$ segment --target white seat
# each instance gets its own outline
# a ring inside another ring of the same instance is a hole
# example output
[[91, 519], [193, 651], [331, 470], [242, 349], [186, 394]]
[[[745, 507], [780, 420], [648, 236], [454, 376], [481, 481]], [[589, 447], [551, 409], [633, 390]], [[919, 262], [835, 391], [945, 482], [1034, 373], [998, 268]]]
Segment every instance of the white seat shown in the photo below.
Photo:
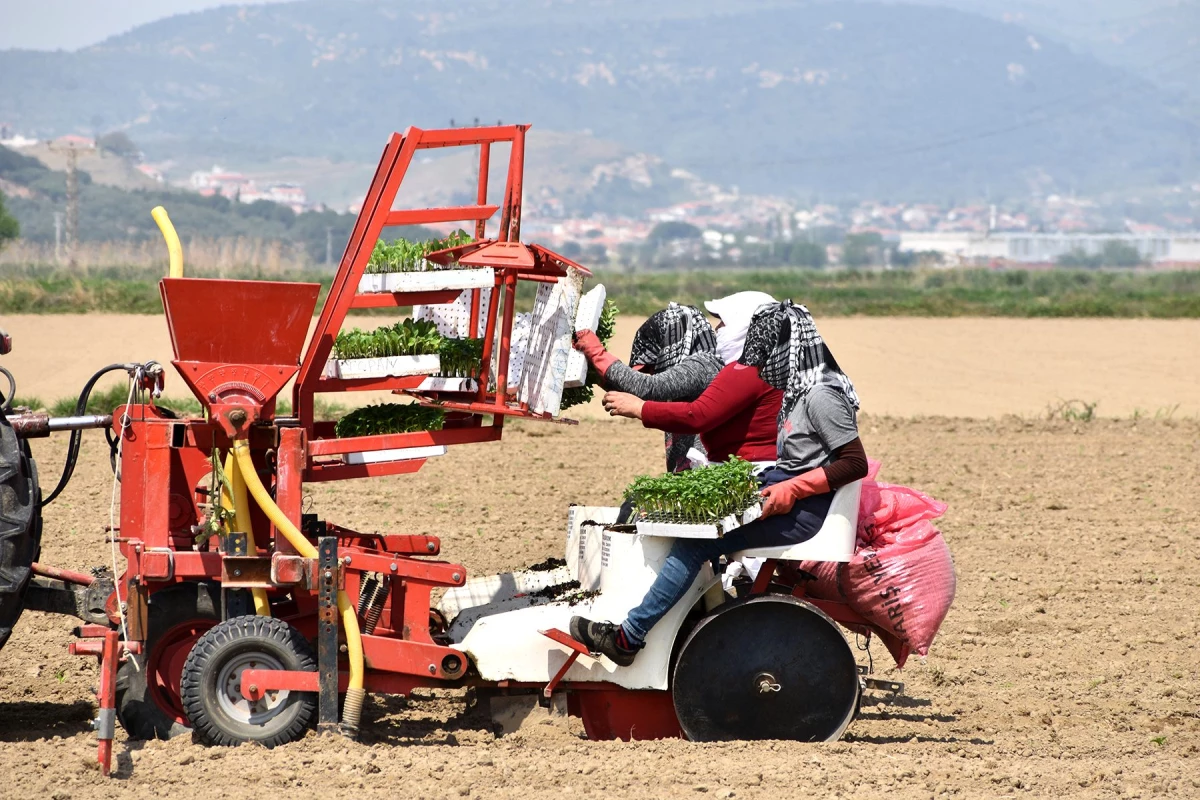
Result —
[[842, 487], [835, 492], [828, 514], [822, 526], [815, 536], [804, 542], [798, 544], [749, 549], [732, 554], [731, 559], [750, 557], [790, 561], [816, 561], [849, 562], [854, 552], [862, 481], [860, 480]]

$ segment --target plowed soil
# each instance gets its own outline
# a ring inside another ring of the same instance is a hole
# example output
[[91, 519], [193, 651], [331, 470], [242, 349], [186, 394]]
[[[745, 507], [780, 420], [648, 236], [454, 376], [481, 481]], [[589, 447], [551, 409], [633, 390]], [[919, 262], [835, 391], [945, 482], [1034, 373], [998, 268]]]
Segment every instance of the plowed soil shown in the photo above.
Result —
[[[597, 797], [1103, 797], [1200, 796], [1200, 618], [1195, 614], [1200, 581], [1196, 518], [1200, 515], [1200, 424], [1190, 420], [1100, 420], [1084, 423], [1006, 418], [996, 421], [932, 417], [904, 420], [866, 414], [861, 421], [866, 448], [884, 463], [882, 479], [921, 488], [950, 504], [940, 524], [956, 559], [958, 598], [929, 656], [896, 674], [882, 648], [873, 648], [877, 671], [908, 684], [903, 696], [868, 694], [859, 717], [840, 743], [813, 745], [773, 741], [695, 744], [680, 740], [639, 743], [587, 742], [576, 727], [535, 723], [501, 738], [461, 691], [426, 691], [408, 700], [372, 697], [362, 743], [314, 735], [278, 749], [202, 747], [183, 737], [167, 742], [131, 742], [118, 729], [115, 778], [102, 779], [95, 768], [91, 689], [98, 680], [94, 660], [68, 656], [70, 620], [27, 612], [0, 657], [0, 764], [9, 778], [0, 785], [1, 798], [449, 797], [528, 798]], [[579, 426], [513, 424], [500, 443], [454, 449], [413, 476], [312, 487], [313, 511], [358, 529], [435, 533], [443, 537], [443, 554], [479, 574], [515, 568], [561, 554], [567, 503], [608, 503], [634, 475], [662, 468], [660, 436], [628, 421], [590, 420]], [[103, 536], [111, 477], [102, 440], [90, 435], [70, 490], [47, 511], [43, 561], [81, 569], [109, 559]], [[63, 441], [36, 447], [50, 484], [62, 455]], [[981, 394], [1010, 388], [987, 384]], [[1156, 380], [1143, 372], [1130, 381]]]
[[[1200, 320], [825, 318], [817, 322], [844, 369], [853, 377], [868, 413], [906, 417], [920, 415], [995, 417], [1005, 414], [1042, 415], [1051, 407], [1073, 399], [1095, 405], [1095, 413], [1104, 416], [1200, 416]], [[15, 340], [16, 350], [3, 363], [18, 376], [18, 395], [40, 397], [45, 403], [76, 394], [95, 369], [109, 363], [155, 359], [169, 366], [171, 346], [165, 322], [160, 316], [96, 315], [7, 315], [1, 322]], [[612, 344], [613, 352], [625, 359], [640, 318], [621, 317]], [[167, 396], [182, 397], [189, 393], [176, 374], [168, 368]], [[390, 322], [384, 317], [354, 319], [351, 324], [367, 328]], [[603, 416], [597, 404], [574, 412], [575, 416]], [[377, 402], [387, 396], [373, 393], [357, 399]]]

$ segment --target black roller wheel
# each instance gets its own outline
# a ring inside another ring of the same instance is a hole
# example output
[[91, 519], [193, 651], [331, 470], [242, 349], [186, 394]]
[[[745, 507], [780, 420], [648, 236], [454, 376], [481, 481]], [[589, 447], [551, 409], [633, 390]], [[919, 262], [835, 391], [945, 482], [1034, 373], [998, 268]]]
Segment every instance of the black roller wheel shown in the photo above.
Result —
[[6, 643], [23, 609], [23, 597], [31, 577], [31, 565], [39, 556], [41, 532], [40, 494], [36, 466], [26, 442], [19, 438], [4, 415], [0, 413], [0, 648]]
[[813, 606], [791, 597], [765, 596], [726, 604], [695, 627], [681, 650], [674, 670], [672, 689], [674, 707], [684, 732], [692, 741], [775, 739], [805, 741], [832, 741], [839, 738], [854, 716], [860, 689], [854, 653], [833, 621]]
[[215, 626], [199, 639], [186, 660], [181, 683], [183, 705], [196, 736], [206, 744], [230, 746], [253, 741], [268, 747], [284, 744], [299, 739], [313, 722], [317, 708], [317, 697], [315, 692], [269, 691], [259, 701], [246, 701], [241, 692], [241, 674], [248, 669], [317, 670], [316, 659], [309, 644], [297, 630], [282, 620], [259, 616], [242, 616], [230, 619]]
[[119, 669], [116, 687], [117, 717], [131, 738], [138, 739], [167, 739], [190, 731], [181, 696], [181, 680], [184, 664], [195, 643], [220, 620], [220, 589], [216, 584], [189, 582], [163, 589], [150, 595], [148, 606], [148, 627], [145, 651], [142, 655], [132, 656]]

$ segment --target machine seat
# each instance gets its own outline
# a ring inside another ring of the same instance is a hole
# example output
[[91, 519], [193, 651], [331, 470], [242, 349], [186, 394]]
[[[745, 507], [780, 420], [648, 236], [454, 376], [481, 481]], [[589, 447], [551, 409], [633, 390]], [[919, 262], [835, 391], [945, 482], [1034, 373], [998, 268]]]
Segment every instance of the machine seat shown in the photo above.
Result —
[[750, 557], [788, 561], [814, 561], [849, 562], [854, 552], [862, 480], [844, 486], [836, 491], [827, 516], [821, 528], [814, 537], [802, 543], [775, 547], [755, 548], [740, 551], [731, 555], [731, 559]]

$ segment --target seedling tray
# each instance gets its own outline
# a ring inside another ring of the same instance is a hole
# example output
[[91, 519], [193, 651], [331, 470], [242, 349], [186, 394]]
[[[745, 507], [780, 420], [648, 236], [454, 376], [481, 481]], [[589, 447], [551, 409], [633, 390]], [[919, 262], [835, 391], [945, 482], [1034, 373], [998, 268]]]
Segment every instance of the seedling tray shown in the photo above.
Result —
[[478, 381], [473, 378], [449, 377], [441, 377], [435, 376], [424, 379], [420, 385], [412, 391], [427, 392], [474, 393], [478, 391]]
[[401, 377], [419, 375], [431, 375], [440, 371], [441, 363], [439, 354], [425, 354], [409, 356], [394, 356], [374, 358], [348, 359], [331, 360], [327, 364], [325, 372], [326, 377], [349, 379], [381, 377]]
[[643, 535], [676, 538], [713, 539], [721, 537], [733, 530], [757, 519], [761, 516], [761, 506], [756, 504], [748, 508], [739, 515], [729, 515], [714, 524], [685, 523], [662, 520], [641, 520], [636, 522], [637, 532]]
[[445, 455], [448, 447], [442, 445], [348, 453], [344, 457], [345, 463], [356, 465], [430, 458]]
[[358, 293], [405, 292], [423, 292], [441, 290], [489, 288], [494, 286], [495, 280], [493, 268], [474, 268], [449, 270], [435, 269], [418, 271], [366, 274], [361, 277], [358, 288]]

